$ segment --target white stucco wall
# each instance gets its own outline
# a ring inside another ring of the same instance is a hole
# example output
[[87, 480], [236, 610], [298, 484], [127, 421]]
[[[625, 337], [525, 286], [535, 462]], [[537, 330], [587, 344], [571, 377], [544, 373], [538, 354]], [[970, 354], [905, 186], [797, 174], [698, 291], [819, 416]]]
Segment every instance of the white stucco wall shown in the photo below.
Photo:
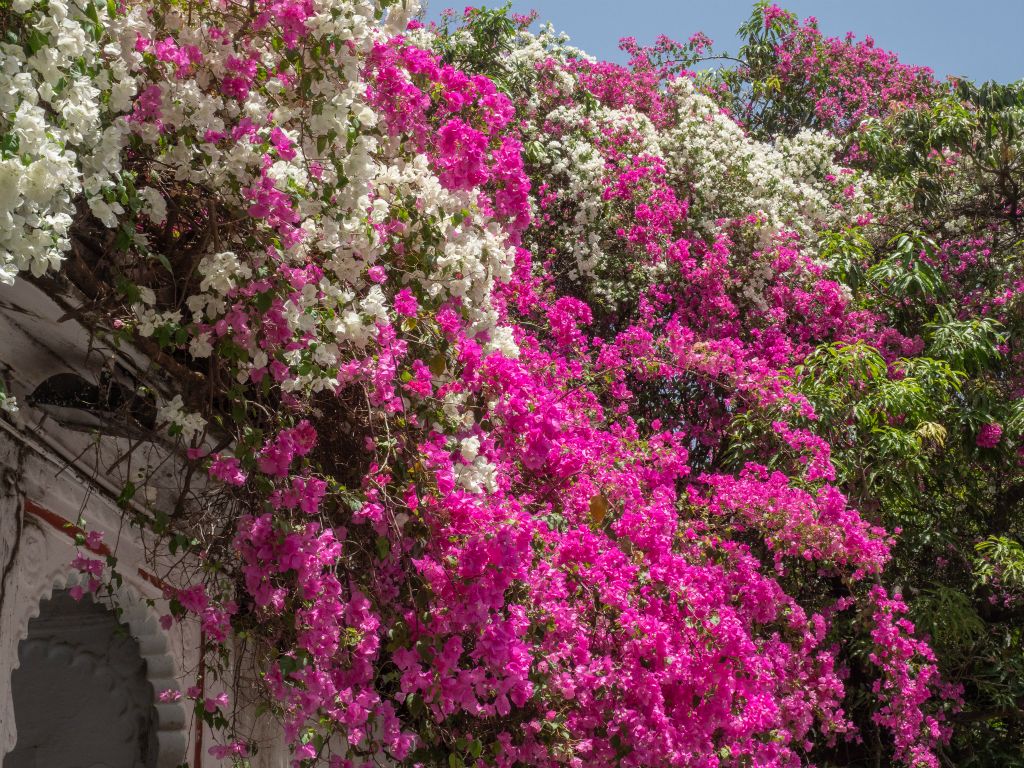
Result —
[[[9, 682], [18, 662], [19, 643], [27, 636], [30, 621], [53, 591], [73, 585], [80, 576], [69, 566], [76, 553], [72, 524], [84, 518], [88, 530], [102, 531], [124, 581], [114, 598], [123, 611], [122, 620], [139, 644], [153, 691], [184, 690], [201, 681], [208, 696], [220, 692], [216, 681], [201, 678], [199, 625], [189, 621], [163, 631], [158, 618], [168, 612], [163, 589], [176, 587], [175, 570], [165, 554], [128, 525], [115, 500], [122, 485], [142, 465], [157, 467], [150, 496], [158, 508], [172, 509], [180, 491], [183, 465], [160, 439], [142, 440], [107, 434], [74, 422], [80, 415], [71, 410], [32, 408], [26, 398], [43, 381], [54, 374], [72, 372], [96, 383], [99, 369], [140, 372], [146, 361], [132, 351], [107, 348], [66, 317], [66, 309], [31, 284], [21, 281], [14, 287], [0, 286], [0, 373], [6, 388], [21, 404], [17, 414], [0, 413], [0, 763], [17, 741], [17, 722]], [[191, 701], [184, 697], [175, 703], [154, 702], [158, 714], [159, 768], [173, 768], [184, 763], [197, 768], [209, 768], [222, 764], [207, 753], [215, 738], [206, 728], [198, 729]], [[285, 768], [289, 761], [277, 737], [280, 730], [268, 722], [253, 723], [248, 712], [235, 711], [238, 726], [261, 744], [252, 768]]]

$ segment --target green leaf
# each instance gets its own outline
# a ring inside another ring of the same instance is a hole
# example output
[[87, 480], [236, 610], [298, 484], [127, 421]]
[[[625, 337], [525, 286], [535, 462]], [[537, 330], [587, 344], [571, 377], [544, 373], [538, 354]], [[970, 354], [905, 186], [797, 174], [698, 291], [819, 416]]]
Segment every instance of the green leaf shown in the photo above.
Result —
[[33, 28], [28, 34], [26, 42], [26, 48], [28, 49], [29, 55], [33, 55], [37, 52], [50, 45], [49, 36]]
[[117, 503], [121, 506], [127, 506], [135, 496], [137, 490], [135, 484], [130, 481], [127, 481], [122, 488], [120, 493], [117, 498]]

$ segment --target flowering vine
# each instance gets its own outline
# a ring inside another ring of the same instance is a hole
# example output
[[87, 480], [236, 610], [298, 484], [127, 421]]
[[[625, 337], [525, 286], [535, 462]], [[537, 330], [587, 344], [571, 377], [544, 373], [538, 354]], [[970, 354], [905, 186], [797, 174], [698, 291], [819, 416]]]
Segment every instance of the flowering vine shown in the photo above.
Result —
[[[156, 417], [202, 482], [176, 498], [173, 515], [127, 489], [121, 500], [141, 524], [199, 563], [169, 593], [168, 622], [198, 620], [210, 645], [211, 673], [226, 672], [233, 638], [244, 637], [261, 670], [259, 688], [298, 765], [352, 766], [375, 754], [402, 765], [613, 766], [803, 765], [837, 744], [862, 738], [848, 695], [859, 684], [895, 762], [937, 767], [951, 693], [898, 595], [882, 586], [896, 540], [856, 503], [823, 423], [838, 406], [800, 383], [817, 349], [886, 348], [868, 384], [912, 378], [903, 362], [919, 342], [877, 304], [865, 308], [827, 253], [899, 209], [892, 191], [848, 138], [863, 119], [886, 117], [878, 99], [912, 105], [930, 96], [934, 82], [869, 45], [827, 40], [770, 5], [759, 11], [782, 77], [814, 102], [814, 121], [766, 136], [730, 101], [729, 87], [651, 62], [674, 46], [634, 53], [630, 67], [594, 61], [533, 20], [468, 9], [458, 29], [422, 25], [411, 3], [329, 0], [216, 2], [18, 0], [1, 13], [7, 34], [0, 82], [0, 280], [69, 278], [96, 333], [141, 346], [174, 382]], [[191, 693], [201, 717], [224, 732], [214, 756], [242, 760], [256, 750], [222, 716], [230, 700]], [[976, 447], [997, 450], [1003, 431], [995, 420], [976, 425]], [[99, 590], [103, 563], [84, 557], [74, 563]], [[698, 56], [710, 42], [698, 38], [685, 49]], [[502, 56], [485, 47], [497, 29]]]

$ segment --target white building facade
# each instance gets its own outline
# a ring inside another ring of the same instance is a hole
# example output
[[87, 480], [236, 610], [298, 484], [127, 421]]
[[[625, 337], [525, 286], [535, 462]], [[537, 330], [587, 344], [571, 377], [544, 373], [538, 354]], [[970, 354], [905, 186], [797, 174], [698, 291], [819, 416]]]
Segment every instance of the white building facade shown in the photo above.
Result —
[[[181, 467], [167, 449], [125, 428], [118, 415], [104, 411], [117, 398], [97, 399], [95, 394], [114, 381], [121, 391], [131, 391], [135, 373], [149, 367], [139, 356], [103, 346], [69, 315], [67, 305], [24, 280], [13, 287], [0, 286], [0, 371], [6, 392], [17, 399], [17, 411], [0, 413], [0, 765], [4, 768], [173, 768], [184, 765], [200, 768], [221, 764], [208, 753], [214, 737], [195, 714], [192, 700], [181, 694], [194, 685], [206, 690], [215, 685], [204, 672], [199, 627], [186, 623], [164, 628], [159, 618], [168, 613], [165, 596], [174, 588], [175, 566], [160, 567], [160, 560], [136, 527], [129, 525], [117, 500], [124, 481], [142, 465], [158, 466], [156, 487], [147, 488], [151, 503], [171, 505]], [[121, 578], [112, 595], [74, 600], [84, 576], [70, 564], [78, 554], [102, 560], [112, 554]], [[248, 727], [262, 748], [250, 764], [254, 766], [286, 766], [287, 756], [273, 738], [276, 728]], [[85, 530], [103, 533], [100, 544], [82, 545]], [[52, 395], [55, 381], [68, 397], [64, 401]]]

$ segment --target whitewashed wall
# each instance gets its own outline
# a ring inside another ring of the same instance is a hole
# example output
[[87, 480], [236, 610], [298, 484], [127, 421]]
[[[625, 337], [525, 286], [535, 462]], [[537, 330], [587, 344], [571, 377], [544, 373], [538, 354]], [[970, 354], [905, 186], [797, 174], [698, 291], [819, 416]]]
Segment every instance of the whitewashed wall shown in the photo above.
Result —
[[[160, 465], [151, 496], [166, 509], [177, 497], [182, 463], [167, 459], [167, 445], [137, 441], [92, 430], [73, 409], [32, 408], [26, 398], [43, 381], [55, 374], [73, 372], [94, 383], [101, 368], [129, 371], [144, 368], [145, 360], [129, 351], [106, 348], [66, 315], [67, 309], [30, 284], [20, 281], [15, 287], [0, 286], [0, 377], [21, 406], [15, 414], [0, 413], [0, 761], [16, 745], [17, 723], [9, 682], [18, 662], [19, 643], [27, 637], [30, 622], [54, 590], [77, 584], [78, 574], [69, 566], [76, 553], [72, 524], [84, 517], [87, 529], [102, 531], [124, 581], [115, 598], [123, 612], [122, 621], [138, 641], [153, 691], [182, 690], [200, 681], [199, 627], [189, 623], [162, 630], [158, 618], [167, 612], [162, 586], [175, 586], [174, 571], [163, 567], [137, 530], [126, 525], [115, 500], [124, 479], [141, 464]], [[159, 768], [173, 768], [184, 763], [197, 768], [221, 765], [207, 753], [214, 737], [206, 728], [198, 730], [191, 700], [166, 703], [156, 701]], [[262, 746], [252, 764], [256, 768], [283, 768], [289, 764], [272, 724], [253, 723], [247, 712], [235, 712], [240, 726]], [[208, 696], [218, 693], [215, 683], [205, 681]], [[121, 458], [131, 452], [131, 462]]]

